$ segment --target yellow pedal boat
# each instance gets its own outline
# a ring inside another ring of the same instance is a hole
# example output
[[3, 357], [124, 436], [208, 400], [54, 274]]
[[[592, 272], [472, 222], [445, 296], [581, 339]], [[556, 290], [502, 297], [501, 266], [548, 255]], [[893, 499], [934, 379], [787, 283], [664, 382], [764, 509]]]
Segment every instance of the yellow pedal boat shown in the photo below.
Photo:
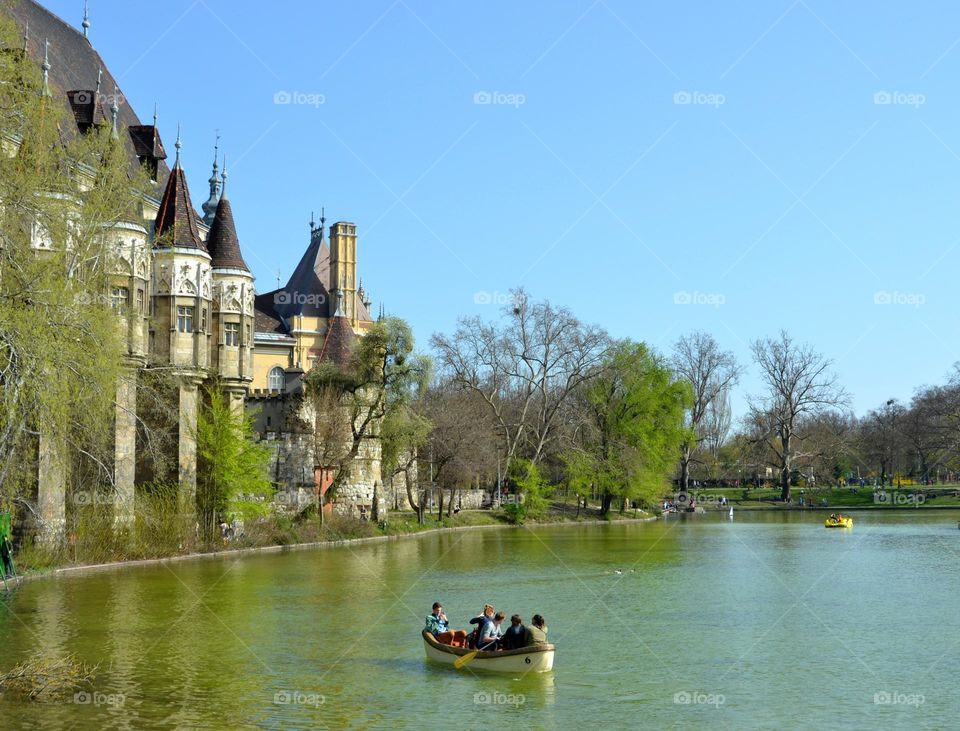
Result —
[[829, 518], [824, 521], [824, 526], [828, 528], [835, 528], [842, 527], [849, 528], [853, 526], [853, 519], [849, 517], [845, 517], [839, 520], [832, 520]]

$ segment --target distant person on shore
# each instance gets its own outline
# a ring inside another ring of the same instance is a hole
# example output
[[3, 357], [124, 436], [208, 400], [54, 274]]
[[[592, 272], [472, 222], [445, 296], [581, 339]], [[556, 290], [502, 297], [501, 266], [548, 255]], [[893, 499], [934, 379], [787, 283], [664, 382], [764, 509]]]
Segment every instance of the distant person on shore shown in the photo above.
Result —
[[526, 646], [526, 632], [527, 628], [523, 625], [521, 616], [515, 613], [511, 618], [511, 624], [503, 634], [500, 640], [500, 648], [503, 650], [509, 650], [518, 649]]
[[497, 637], [495, 633], [494, 614], [494, 610], [493, 606], [485, 603], [482, 613], [470, 620], [470, 624], [476, 624], [477, 627], [471, 635], [470, 642], [470, 647], [479, 650], [491, 650], [496, 648]]
[[547, 644], [547, 636], [548, 630], [543, 616], [539, 614], [535, 614], [532, 619], [532, 625], [526, 628], [526, 632], [525, 645]]

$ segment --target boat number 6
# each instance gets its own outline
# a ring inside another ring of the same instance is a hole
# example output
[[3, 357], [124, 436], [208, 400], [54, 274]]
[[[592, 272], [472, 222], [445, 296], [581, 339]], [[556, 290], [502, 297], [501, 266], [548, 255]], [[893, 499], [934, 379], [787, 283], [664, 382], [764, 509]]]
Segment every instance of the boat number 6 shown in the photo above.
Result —
[[527, 664], [531, 664], [531, 660], [530, 657], [526, 657], [525, 659], [525, 663]]

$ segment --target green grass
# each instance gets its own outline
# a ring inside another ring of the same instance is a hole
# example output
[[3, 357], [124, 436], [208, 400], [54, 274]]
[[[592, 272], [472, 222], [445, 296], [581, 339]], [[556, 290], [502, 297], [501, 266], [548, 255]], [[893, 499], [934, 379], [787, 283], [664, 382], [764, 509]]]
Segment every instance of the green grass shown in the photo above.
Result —
[[960, 497], [954, 494], [960, 492], [960, 485], [937, 485], [925, 488], [921, 486], [904, 487], [898, 490], [894, 488], [880, 488], [892, 498], [887, 504], [877, 504], [874, 500], [875, 487], [869, 486], [862, 488], [792, 488], [793, 503], [789, 505], [777, 502], [781, 490], [769, 488], [702, 488], [690, 489], [693, 495], [702, 497], [697, 501], [709, 508], [715, 505], [715, 498], [724, 495], [732, 505], [742, 509], [761, 508], [799, 508], [800, 492], [813, 507], [821, 507], [821, 500], [826, 500], [828, 507], [867, 508], [913, 508], [914, 504], [908, 496], [919, 492], [925, 495], [918, 507], [960, 507]]

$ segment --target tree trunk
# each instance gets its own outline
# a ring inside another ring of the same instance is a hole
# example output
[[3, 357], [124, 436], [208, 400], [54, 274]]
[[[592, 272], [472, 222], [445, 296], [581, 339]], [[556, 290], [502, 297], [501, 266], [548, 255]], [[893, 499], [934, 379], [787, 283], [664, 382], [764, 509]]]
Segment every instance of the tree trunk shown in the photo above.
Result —
[[444, 500], [443, 489], [439, 487], [438, 492], [438, 522], [441, 522], [443, 518], [443, 510]]
[[610, 493], [604, 493], [602, 500], [600, 514], [606, 517], [609, 513], [613, 498], [613, 495]]
[[785, 502], [789, 500], [791, 496], [790, 475], [789, 467], [785, 466], [781, 468], [781, 500]]

